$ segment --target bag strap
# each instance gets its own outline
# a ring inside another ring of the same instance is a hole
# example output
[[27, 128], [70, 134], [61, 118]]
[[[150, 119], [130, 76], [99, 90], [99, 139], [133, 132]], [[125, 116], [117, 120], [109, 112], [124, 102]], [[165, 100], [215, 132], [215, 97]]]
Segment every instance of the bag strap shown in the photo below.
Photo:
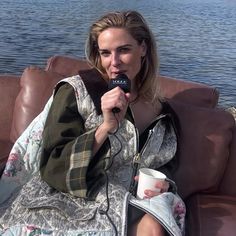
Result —
[[101, 105], [101, 98], [103, 95], [108, 89], [108, 85], [99, 72], [95, 69], [90, 69], [86, 70], [81, 70], [79, 73], [91, 98], [93, 101], [98, 115], [102, 114]]

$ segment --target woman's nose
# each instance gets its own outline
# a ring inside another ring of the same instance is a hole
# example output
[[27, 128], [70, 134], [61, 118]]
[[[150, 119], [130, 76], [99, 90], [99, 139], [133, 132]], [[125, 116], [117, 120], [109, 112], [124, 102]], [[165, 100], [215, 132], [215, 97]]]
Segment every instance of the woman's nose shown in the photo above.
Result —
[[112, 66], [116, 66], [120, 64], [120, 57], [118, 53], [113, 53], [112, 55], [111, 62]]

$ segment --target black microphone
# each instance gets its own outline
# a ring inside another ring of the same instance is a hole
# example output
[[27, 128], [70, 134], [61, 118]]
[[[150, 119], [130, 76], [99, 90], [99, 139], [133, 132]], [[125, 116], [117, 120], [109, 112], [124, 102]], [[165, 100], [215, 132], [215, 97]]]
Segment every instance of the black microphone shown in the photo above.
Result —
[[[108, 86], [108, 90], [110, 90], [118, 86], [126, 93], [130, 92], [131, 88], [131, 82], [125, 74], [118, 74], [116, 78], [112, 79], [109, 80]], [[117, 113], [120, 112], [120, 109], [116, 107], [115, 106], [112, 110], [113, 113]]]

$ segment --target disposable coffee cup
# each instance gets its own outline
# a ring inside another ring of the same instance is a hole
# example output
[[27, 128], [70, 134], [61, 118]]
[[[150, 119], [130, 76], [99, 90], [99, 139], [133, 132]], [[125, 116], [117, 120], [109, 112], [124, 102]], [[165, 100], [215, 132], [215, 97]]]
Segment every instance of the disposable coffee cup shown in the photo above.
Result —
[[143, 199], [145, 195], [144, 192], [146, 189], [154, 191], [157, 193], [161, 192], [159, 191], [161, 190], [156, 187], [157, 180], [164, 181], [167, 179], [166, 175], [159, 171], [153, 169], [147, 168], [141, 168], [139, 171], [139, 177], [137, 191], [137, 198], [139, 199]]

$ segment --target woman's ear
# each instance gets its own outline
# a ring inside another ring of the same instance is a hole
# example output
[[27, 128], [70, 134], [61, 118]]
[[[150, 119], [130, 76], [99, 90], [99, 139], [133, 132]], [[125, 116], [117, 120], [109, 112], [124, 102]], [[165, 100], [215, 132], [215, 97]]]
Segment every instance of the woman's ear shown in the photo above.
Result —
[[142, 52], [141, 50], [142, 56], [142, 57], [146, 56], [147, 48], [147, 46], [144, 40], [143, 40], [141, 44], [141, 48]]

